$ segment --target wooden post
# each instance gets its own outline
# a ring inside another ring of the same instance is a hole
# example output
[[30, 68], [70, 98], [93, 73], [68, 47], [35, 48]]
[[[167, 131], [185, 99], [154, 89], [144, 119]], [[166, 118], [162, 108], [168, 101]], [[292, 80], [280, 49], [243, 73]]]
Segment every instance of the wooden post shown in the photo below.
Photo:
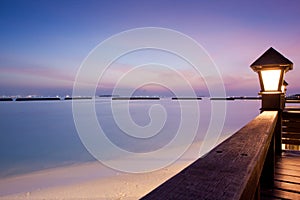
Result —
[[282, 152], [282, 111], [281, 109], [278, 113], [278, 118], [277, 123], [275, 129], [274, 136], [275, 134], [275, 155], [277, 156], [281, 156]]
[[281, 156], [282, 150], [282, 112], [284, 108], [285, 104], [285, 100], [284, 95], [283, 93], [276, 93], [272, 94], [267, 93], [263, 94], [262, 95], [262, 106], [261, 111], [278, 111], [278, 118], [274, 133], [275, 147], [275, 155], [280, 156]]
[[268, 111], [272, 110], [274, 111], [278, 111], [278, 116], [276, 124], [272, 138], [270, 144], [267, 154], [262, 173], [260, 182], [263, 188], [272, 188], [274, 185], [275, 163], [275, 156], [281, 156], [282, 150], [282, 113], [284, 106], [284, 94], [282, 93], [273, 93], [275, 94], [265, 93], [267, 94], [262, 94], [262, 109], [261, 107], [262, 112], [264, 111]]
[[260, 182], [263, 188], [272, 188], [274, 185], [275, 164], [275, 135], [273, 134], [270, 144], [269, 148], [268, 149], [266, 158], [264, 163], [263, 170], [261, 175]]
[[261, 195], [260, 190], [260, 182], [259, 182], [257, 187], [256, 190], [255, 195], [253, 199], [256, 200], [260, 200], [260, 193]]

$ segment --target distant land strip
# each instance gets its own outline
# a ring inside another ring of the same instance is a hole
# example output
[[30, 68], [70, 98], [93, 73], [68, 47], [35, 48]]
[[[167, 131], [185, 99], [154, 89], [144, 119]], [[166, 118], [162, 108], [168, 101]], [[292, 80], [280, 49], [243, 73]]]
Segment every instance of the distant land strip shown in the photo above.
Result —
[[172, 97], [172, 100], [202, 100], [202, 98], [200, 97]]
[[119, 97], [119, 95], [99, 95], [99, 97]]
[[160, 97], [113, 97], [112, 100], [160, 100]]
[[79, 100], [92, 99], [92, 97], [65, 97], [64, 100]]
[[[51, 101], [72, 100], [90, 100], [94, 98], [90, 96], [75, 96], [57, 97], [59, 96], [53, 97], [23, 97], [11, 97], [3, 96], [5, 97], [0, 97], [0, 102], [11, 101]], [[155, 96], [151, 97], [151, 96], [147, 97], [139, 96], [123, 97], [116, 95], [100, 95], [99, 98], [103, 97], [110, 98], [113, 100], [159, 100], [162, 98], [167, 98], [165, 97], [161, 97]], [[259, 100], [262, 98], [259, 96], [252, 96], [254, 97], [248, 96], [250, 97], [244, 96], [232, 96], [230, 97], [207, 97], [211, 100]], [[172, 100], [201, 100], [204, 98], [202, 97], [168, 97]], [[293, 103], [291, 102], [299, 103], [300, 99], [296, 99], [288, 98], [287, 96], [286, 101], [288, 103]]]
[[13, 101], [13, 98], [0, 98], [0, 101]]
[[47, 101], [58, 100], [62, 100], [58, 97], [18, 97], [20, 98], [16, 98], [15, 101]]
[[235, 100], [235, 98], [231, 97], [211, 97], [210, 100]]
[[211, 97], [210, 100], [259, 100], [262, 98], [260, 97]]

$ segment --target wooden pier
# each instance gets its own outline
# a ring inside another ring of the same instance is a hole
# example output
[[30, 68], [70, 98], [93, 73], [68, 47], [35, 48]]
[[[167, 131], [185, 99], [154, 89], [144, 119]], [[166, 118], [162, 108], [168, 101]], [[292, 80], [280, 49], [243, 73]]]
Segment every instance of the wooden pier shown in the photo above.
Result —
[[142, 198], [143, 200], [152, 199], [225, 199], [231, 200], [236, 199], [300, 199], [300, 153], [296, 151], [281, 150], [281, 145], [294, 145], [300, 142], [300, 108], [287, 108], [283, 112], [277, 111], [264, 111], [253, 120], [226, 140], [213, 149], [203, 157], [197, 160], [189, 166]]
[[[300, 107], [286, 107], [282, 114], [282, 143], [287, 150], [283, 151], [282, 155], [276, 159], [275, 169], [274, 184], [272, 188], [262, 189], [261, 194], [261, 200], [278, 199], [300, 199], [300, 136]], [[299, 101], [290, 101], [286, 103], [300, 103]]]
[[298, 107], [288, 107], [283, 111], [282, 120], [282, 143], [288, 145], [295, 145], [299, 146], [300, 144], [300, 108]]
[[283, 151], [282, 156], [277, 159], [275, 167], [275, 171], [274, 184], [272, 188], [266, 189], [261, 189], [261, 200], [283, 199], [284, 200], [290, 199], [294, 200], [300, 199], [300, 151], [294, 151], [288, 150], [290, 151]]

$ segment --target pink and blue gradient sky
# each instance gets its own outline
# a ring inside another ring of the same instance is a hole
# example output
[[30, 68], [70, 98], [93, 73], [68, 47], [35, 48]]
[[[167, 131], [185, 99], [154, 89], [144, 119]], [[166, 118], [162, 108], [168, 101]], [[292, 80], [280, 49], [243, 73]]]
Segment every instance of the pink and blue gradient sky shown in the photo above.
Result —
[[[0, 95], [64, 95], [71, 94], [74, 79], [82, 61], [94, 47], [102, 41], [115, 34], [129, 29], [141, 27], [162, 27], [177, 30], [191, 37], [204, 47], [219, 68], [223, 78], [228, 95], [256, 95], [260, 89], [257, 76], [249, 67], [253, 61], [271, 46], [294, 62], [294, 70], [287, 73], [286, 79], [289, 84], [287, 94], [300, 93], [300, 84], [299, 80], [300, 70], [298, 66], [300, 62], [300, 0], [236, 1], [229, 0], [223, 1], [189, 1], [166, 0], [140, 1], [93, 1], [89, 0], [85, 1], [29, 1], [1, 0], [0, 7]], [[201, 79], [193, 77], [189, 71], [182, 67], [183, 73], [190, 77], [200, 95], [207, 95], [205, 87]], [[107, 73], [106, 81], [100, 88], [98, 94], [110, 93], [109, 73]], [[163, 91], [153, 86], [143, 90], [145, 95], [149, 90], [151, 95], [156, 94], [163, 95]], [[120, 63], [118, 72], [126, 71], [126, 63]], [[123, 86], [131, 88], [131, 82]], [[145, 71], [144, 76], [154, 73]], [[164, 76], [168, 79], [168, 73]]]

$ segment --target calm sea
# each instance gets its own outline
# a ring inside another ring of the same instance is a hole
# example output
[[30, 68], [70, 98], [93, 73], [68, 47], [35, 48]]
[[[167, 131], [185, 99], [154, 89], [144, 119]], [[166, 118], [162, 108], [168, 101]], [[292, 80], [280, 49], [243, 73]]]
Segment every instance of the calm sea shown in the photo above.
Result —
[[[72, 101], [36, 101], [34, 102], [0, 102], [0, 177], [7, 177], [12, 175], [21, 174], [43, 169], [86, 162], [95, 160], [87, 150], [81, 141], [75, 127], [72, 112]], [[127, 109], [133, 121], [140, 126], [146, 126], [155, 118], [160, 119], [161, 113], [149, 115], [149, 109], [155, 104], [161, 105], [164, 109], [166, 118], [162, 128], [156, 136], [149, 139], [132, 137], [125, 134], [115, 122], [111, 107], [111, 99], [96, 99], [95, 108], [99, 123], [107, 136], [114, 144], [127, 151], [138, 153], [156, 150], [162, 147], [175, 137], [174, 135], [180, 124], [182, 109], [189, 109], [187, 103], [182, 107], [178, 101], [173, 101], [169, 98], [162, 99], [158, 101], [130, 101], [127, 106], [127, 101], [114, 101], [114, 112], [122, 121], [122, 115], [124, 115], [124, 109]], [[234, 101], [226, 101], [227, 110], [225, 123], [221, 133], [222, 137], [229, 136], [246, 124], [259, 114], [260, 101], [253, 100], [249, 101], [236, 100]], [[195, 141], [200, 141], [204, 139], [211, 117], [210, 100], [205, 98], [199, 102], [198, 100], [200, 117], [199, 126]], [[91, 100], [77, 100], [84, 104]], [[155, 139], [157, 142], [150, 141]]]

